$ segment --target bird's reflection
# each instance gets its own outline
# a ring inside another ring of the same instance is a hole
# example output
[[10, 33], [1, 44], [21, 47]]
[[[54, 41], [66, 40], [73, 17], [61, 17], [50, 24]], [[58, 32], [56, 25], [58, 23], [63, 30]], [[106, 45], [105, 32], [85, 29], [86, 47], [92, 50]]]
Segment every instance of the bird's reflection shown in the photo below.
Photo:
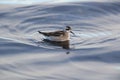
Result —
[[67, 51], [66, 53], [67, 55], [70, 54], [70, 51]]
[[56, 41], [52, 41], [45, 39], [43, 40], [46, 42], [52, 43], [51, 44], [56, 46], [60, 46], [64, 49], [70, 49], [70, 45], [69, 40], [65, 41], [59, 41], [61, 42]]

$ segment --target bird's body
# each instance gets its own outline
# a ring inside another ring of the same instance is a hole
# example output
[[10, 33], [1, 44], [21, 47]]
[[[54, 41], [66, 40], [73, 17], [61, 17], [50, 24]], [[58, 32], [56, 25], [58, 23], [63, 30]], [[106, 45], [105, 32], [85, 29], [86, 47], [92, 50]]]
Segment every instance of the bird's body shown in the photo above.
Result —
[[54, 41], [62, 42], [63, 41], [69, 41], [70, 39], [70, 35], [71, 29], [68, 25], [65, 30], [58, 31], [50, 32], [44, 32], [38, 31], [39, 33], [44, 35], [45, 36], [47, 40]]
[[69, 31], [62, 31], [48, 32], [40, 32], [39, 30], [39, 33], [44, 35], [45, 36], [47, 40], [54, 41], [66, 41], [70, 39], [70, 36]]

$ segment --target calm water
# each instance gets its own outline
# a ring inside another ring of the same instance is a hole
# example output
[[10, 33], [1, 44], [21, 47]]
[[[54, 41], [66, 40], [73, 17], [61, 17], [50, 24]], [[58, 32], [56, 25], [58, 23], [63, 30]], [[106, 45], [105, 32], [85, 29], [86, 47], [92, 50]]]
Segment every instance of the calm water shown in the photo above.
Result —
[[[120, 80], [120, 23], [120, 2], [106, 2], [100, 3], [88, 2], [86, 3], [70, 3], [55, 5], [35, 5], [10, 9], [2, 10], [0, 12], [0, 80]], [[37, 33], [38, 30], [45, 31], [52, 31], [62, 29], [67, 25], [71, 26], [75, 35], [71, 35], [70, 46], [70, 50], [63, 49], [59, 46], [55, 46], [44, 42], [41, 40], [45, 37]]]

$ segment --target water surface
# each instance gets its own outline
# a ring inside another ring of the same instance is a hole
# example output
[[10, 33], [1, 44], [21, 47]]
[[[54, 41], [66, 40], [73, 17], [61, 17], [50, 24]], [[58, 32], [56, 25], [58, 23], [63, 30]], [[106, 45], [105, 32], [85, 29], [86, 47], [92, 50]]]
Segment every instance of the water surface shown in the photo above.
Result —
[[[120, 2], [104, 2], [100, 3], [94, 2], [87, 2], [85, 3], [70, 3], [55, 5], [33, 5], [29, 6], [3, 10], [0, 11], [0, 80], [119, 80], [120, 70], [120, 17]], [[49, 44], [42, 41], [44, 37], [37, 32], [38, 30], [45, 31], [54, 31], [59, 29], [62, 30], [67, 25], [71, 26], [75, 35], [71, 34], [70, 45], [70, 50], [63, 49], [62, 47]]]

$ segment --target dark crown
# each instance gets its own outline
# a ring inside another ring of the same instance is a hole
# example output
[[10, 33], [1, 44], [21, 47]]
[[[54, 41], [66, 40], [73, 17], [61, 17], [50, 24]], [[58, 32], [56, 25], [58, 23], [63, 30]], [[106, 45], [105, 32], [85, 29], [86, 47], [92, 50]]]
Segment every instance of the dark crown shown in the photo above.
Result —
[[71, 30], [71, 27], [70, 26], [66, 26], [66, 30]]

